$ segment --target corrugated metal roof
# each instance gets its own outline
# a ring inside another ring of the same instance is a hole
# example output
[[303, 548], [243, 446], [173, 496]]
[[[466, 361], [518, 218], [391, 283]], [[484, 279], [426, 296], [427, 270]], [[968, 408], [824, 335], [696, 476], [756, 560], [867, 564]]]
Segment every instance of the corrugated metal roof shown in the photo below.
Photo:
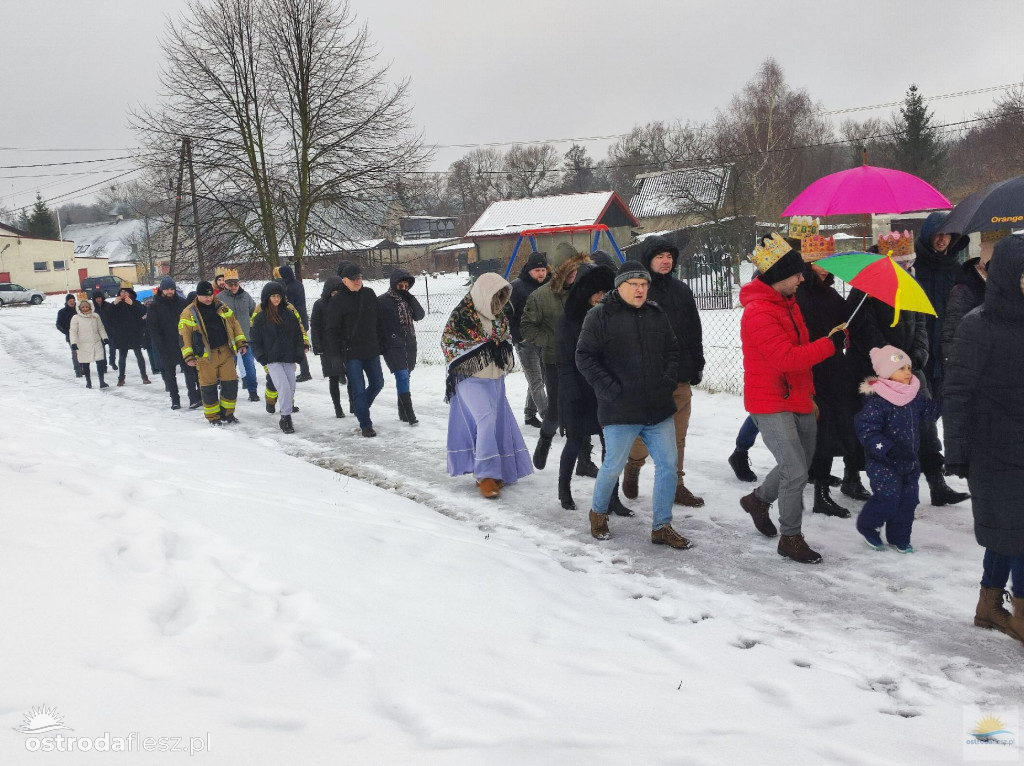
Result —
[[512, 235], [531, 228], [596, 224], [609, 203], [616, 195], [610, 191], [576, 194], [569, 194], [499, 201], [493, 202], [467, 232], [466, 237], [478, 237]]
[[730, 171], [729, 165], [695, 168], [688, 168], [641, 175], [637, 176], [634, 182], [635, 192], [629, 203], [630, 212], [637, 218], [648, 218], [686, 213], [695, 210], [721, 207], [724, 202]]

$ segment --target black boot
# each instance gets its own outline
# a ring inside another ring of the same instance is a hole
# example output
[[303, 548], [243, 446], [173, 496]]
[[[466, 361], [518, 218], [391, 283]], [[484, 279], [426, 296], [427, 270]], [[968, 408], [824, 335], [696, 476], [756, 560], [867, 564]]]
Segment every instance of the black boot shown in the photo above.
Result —
[[617, 516], [630, 517], [635, 516], [635, 512], [622, 504], [618, 491], [619, 487], [618, 482], [616, 482], [609, 504], [609, 511]]
[[841, 506], [832, 499], [830, 495], [830, 482], [827, 480], [814, 481], [815, 492], [814, 499], [813, 512], [840, 518], [849, 518], [851, 514], [849, 510]]
[[840, 491], [845, 495], [859, 501], [866, 501], [870, 499], [872, 495], [864, 486], [860, 478], [859, 471], [855, 471], [845, 470], [843, 481], [840, 487]]
[[97, 368], [99, 384], [99, 389], [107, 388], [110, 386], [104, 381], [105, 367], [102, 362], [97, 362]]
[[931, 491], [931, 504], [934, 506], [942, 506], [960, 503], [971, 498], [968, 493], [958, 492], [954, 490], [947, 485], [941, 472], [942, 471], [926, 473], [926, 479]]
[[418, 420], [414, 412], [411, 400], [411, 392], [407, 392], [400, 395], [400, 401], [403, 406], [407, 421], [411, 427], [418, 424]]
[[753, 482], [757, 480], [757, 476], [751, 470], [748, 452], [744, 450], [735, 449], [728, 459], [728, 461], [738, 480], [746, 482]]
[[408, 422], [408, 417], [404, 405], [403, 399], [401, 394], [399, 394], [397, 402], [398, 410], [400, 421], [404, 422]]
[[339, 402], [334, 404], [335, 414], [336, 418], [345, 418], [346, 414]]
[[88, 365], [81, 365], [80, 373], [85, 376], [86, 382], [86, 388], [92, 388], [91, 372]]
[[279, 424], [282, 431], [286, 434], [290, 434], [294, 433], [294, 427], [293, 427], [291, 415], [284, 416], [284, 415], [280, 417], [280, 422]]
[[542, 470], [545, 468], [549, 452], [554, 436], [554, 434], [546, 435], [542, 431], [533, 455], [533, 461], [534, 467], [538, 470]]
[[593, 462], [591, 457], [593, 446], [589, 439], [582, 446], [575, 470], [576, 475], [585, 477], [596, 478], [600, 469]]
[[577, 508], [571, 493], [570, 483], [571, 479], [567, 477], [563, 479], [560, 476], [558, 483], [558, 494], [560, 503], [562, 508], [568, 510], [576, 510]]

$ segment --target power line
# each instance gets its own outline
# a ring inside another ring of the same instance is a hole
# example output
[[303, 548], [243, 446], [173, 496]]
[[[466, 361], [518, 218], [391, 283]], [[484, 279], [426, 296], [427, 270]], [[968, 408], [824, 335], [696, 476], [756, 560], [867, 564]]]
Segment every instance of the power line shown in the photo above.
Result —
[[101, 169], [63, 173], [53, 173], [30, 175], [9, 175], [0, 176], [0, 180], [5, 180], [12, 179], [62, 177], [88, 175], [92, 175], [100, 173], [106, 173], [123, 171], [126, 168]]
[[[930, 101], [939, 100], [1007, 89], [1024, 86], [1023, 82], [997, 86], [992, 86], [933, 96], [922, 97], [922, 101]], [[831, 115], [872, 110], [903, 105], [904, 100], [896, 101], [867, 106], [844, 108], [842, 109], [823, 111], [819, 113], [823, 115]]]
[[126, 156], [108, 158], [48, 163], [0, 166], [0, 170], [15, 169], [25, 169], [45, 167], [67, 166], [103, 162], [108, 162], [131, 159], [135, 159], [133, 155], [124, 155]]

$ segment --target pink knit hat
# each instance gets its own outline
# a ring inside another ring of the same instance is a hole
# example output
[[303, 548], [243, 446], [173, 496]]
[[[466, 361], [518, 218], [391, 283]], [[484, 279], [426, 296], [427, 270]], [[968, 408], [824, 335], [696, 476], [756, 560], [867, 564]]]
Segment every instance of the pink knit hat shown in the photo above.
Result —
[[873, 348], [870, 352], [870, 357], [874, 371], [879, 378], [889, 379], [897, 371], [903, 367], [911, 365], [911, 359], [906, 353], [892, 345], [888, 345], [881, 348]]

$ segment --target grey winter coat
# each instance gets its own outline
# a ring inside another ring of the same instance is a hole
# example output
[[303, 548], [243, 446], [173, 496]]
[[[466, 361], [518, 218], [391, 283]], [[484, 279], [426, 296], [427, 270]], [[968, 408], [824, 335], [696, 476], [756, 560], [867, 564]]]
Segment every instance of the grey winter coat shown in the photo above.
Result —
[[222, 290], [217, 295], [217, 300], [226, 305], [233, 311], [246, 338], [250, 338], [252, 316], [255, 311], [256, 303], [252, 296], [240, 287], [238, 293], [233, 295], [229, 289]]

